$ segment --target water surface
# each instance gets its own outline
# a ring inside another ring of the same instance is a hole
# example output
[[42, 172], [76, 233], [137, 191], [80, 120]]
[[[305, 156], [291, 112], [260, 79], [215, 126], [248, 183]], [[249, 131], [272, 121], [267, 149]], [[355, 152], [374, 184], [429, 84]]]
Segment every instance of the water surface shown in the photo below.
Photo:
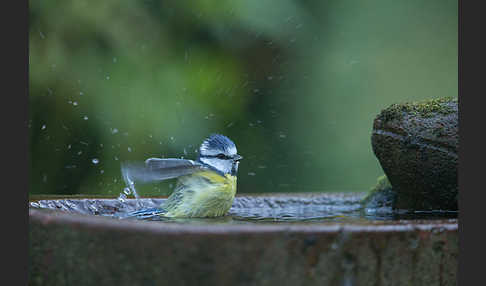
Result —
[[30, 206], [34, 208], [51, 209], [86, 215], [94, 215], [108, 217], [115, 219], [140, 219], [168, 223], [195, 223], [199, 224], [242, 223], [279, 223], [283, 222], [292, 223], [322, 223], [329, 222], [366, 223], [370, 221], [423, 220], [457, 218], [457, 212], [445, 212], [441, 211], [429, 212], [394, 212], [389, 209], [364, 209], [360, 202], [365, 193], [332, 193], [318, 194], [313, 193], [309, 194], [289, 194], [238, 196], [235, 199], [232, 207], [226, 216], [215, 218], [203, 218], [179, 219], [167, 218], [156, 215], [143, 218], [124, 218], [129, 214], [136, 211], [157, 208], [166, 198], [116, 199], [56, 199], [31, 201]]

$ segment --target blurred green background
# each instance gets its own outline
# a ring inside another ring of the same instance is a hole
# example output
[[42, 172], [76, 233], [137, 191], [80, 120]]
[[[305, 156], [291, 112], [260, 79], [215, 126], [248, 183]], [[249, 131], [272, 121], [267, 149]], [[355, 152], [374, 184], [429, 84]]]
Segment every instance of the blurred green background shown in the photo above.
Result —
[[[29, 78], [30, 194], [101, 194], [117, 196], [123, 189], [119, 163], [126, 160], [144, 160], [149, 157], [174, 157], [197, 158], [196, 150], [203, 139], [212, 132], [227, 135], [235, 142], [244, 159], [240, 165], [238, 193], [357, 191], [369, 190], [383, 172], [372, 151], [370, 139], [373, 120], [380, 110], [393, 103], [457, 95], [458, 61], [458, 2], [449, 0], [349, 1], [159, 1], [153, 0], [53, 1], [29, 1]], [[142, 196], [167, 195], [173, 182], [143, 186], [139, 191]]]

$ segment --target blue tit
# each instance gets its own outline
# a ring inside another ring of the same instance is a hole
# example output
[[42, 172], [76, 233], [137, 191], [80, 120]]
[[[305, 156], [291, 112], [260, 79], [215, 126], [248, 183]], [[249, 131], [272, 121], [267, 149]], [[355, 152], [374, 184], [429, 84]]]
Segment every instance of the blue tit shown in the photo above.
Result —
[[227, 137], [219, 134], [213, 134], [204, 140], [199, 149], [199, 155], [197, 160], [152, 158], [147, 159], [142, 167], [135, 164], [122, 164], [122, 173], [126, 182], [130, 183], [134, 181], [145, 182], [161, 181], [178, 177], [175, 189], [159, 208], [134, 212], [131, 216], [145, 217], [156, 214], [166, 217], [216, 217], [225, 215], [231, 207], [236, 193], [237, 185], [237, 176], [238, 166], [242, 156], [238, 155], [235, 144]]

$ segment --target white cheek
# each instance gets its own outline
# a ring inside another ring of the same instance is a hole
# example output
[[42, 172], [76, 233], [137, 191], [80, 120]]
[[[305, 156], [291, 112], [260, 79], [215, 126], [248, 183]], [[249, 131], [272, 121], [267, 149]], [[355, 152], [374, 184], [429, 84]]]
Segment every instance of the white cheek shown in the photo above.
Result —
[[201, 161], [211, 166], [224, 173], [228, 173], [231, 171], [232, 165], [231, 161], [229, 160], [224, 160], [213, 158], [201, 158]]

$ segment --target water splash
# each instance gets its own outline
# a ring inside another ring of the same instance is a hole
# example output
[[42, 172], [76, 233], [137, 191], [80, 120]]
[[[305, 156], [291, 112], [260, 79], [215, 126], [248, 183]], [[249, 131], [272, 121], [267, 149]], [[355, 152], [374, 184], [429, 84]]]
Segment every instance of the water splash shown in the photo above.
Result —
[[125, 166], [122, 166], [122, 176], [126, 186], [123, 191], [119, 196], [118, 199], [119, 200], [123, 202], [127, 199], [129, 195], [133, 195], [136, 199], [137, 207], [140, 203], [139, 202], [140, 196], [139, 196], [135, 187], [135, 183], [132, 178], [130, 174], [130, 169]]
[[[453, 218], [457, 218], [457, 213], [424, 214], [420, 213], [382, 216], [374, 216], [364, 215], [360, 201], [365, 194], [337, 194], [327, 193], [312, 195], [300, 195], [296, 196], [288, 195], [246, 196], [240, 196], [236, 197], [227, 215], [219, 218], [203, 219], [171, 219], [162, 217], [158, 215], [149, 216], [133, 217], [135, 219], [153, 220], [166, 222], [203, 223], [207, 224], [216, 223], [229, 223], [238, 224], [261, 223], [365, 223], [371, 221], [396, 221], [404, 219], [409, 219], [422, 221]], [[158, 198], [140, 198], [136, 192], [135, 185], [127, 175], [128, 185], [123, 190], [117, 199], [85, 199], [43, 200], [29, 203], [31, 207], [52, 209], [90, 215], [101, 215], [114, 218], [125, 218], [130, 214], [141, 211], [142, 212], [154, 209], [160, 210], [160, 207], [166, 199]], [[343, 262], [343, 270], [352, 270], [353, 258]], [[330, 247], [335, 250], [340, 248], [343, 237]], [[418, 247], [415, 242], [411, 241], [410, 248]], [[435, 233], [440, 233], [443, 229], [436, 229]], [[131, 195], [135, 195], [135, 199], [129, 199]]]

